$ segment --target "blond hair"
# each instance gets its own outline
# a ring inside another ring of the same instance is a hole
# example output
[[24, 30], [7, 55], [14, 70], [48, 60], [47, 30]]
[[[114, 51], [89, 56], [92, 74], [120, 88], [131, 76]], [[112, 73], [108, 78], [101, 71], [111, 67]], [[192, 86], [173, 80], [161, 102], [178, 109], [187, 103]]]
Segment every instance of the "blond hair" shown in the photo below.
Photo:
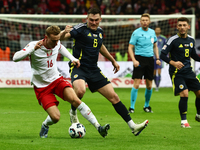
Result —
[[150, 20], [150, 15], [147, 13], [145, 13], [141, 15], [141, 19], [143, 17], [148, 17]]
[[51, 35], [49, 34], [57, 35], [61, 32], [60, 28], [58, 26], [54, 25], [50, 26], [46, 29], [46, 35], [49, 36]]

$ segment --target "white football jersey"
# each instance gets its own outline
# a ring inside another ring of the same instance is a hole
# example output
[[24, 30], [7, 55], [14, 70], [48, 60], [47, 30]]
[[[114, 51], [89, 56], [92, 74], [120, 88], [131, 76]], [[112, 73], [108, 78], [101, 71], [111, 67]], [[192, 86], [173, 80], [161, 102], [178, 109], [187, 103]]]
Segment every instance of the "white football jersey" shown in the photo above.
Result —
[[39, 88], [48, 86], [51, 83], [60, 77], [61, 75], [58, 70], [57, 67], [57, 61], [56, 61], [58, 53], [61, 52], [63, 55], [68, 57], [72, 61], [76, 59], [77, 61], [77, 59], [73, 57], [62, 44], [61, 44], [59, 40], [57, 44], [54, 48], [50, 49], [48, 49], [42, 45], [40, 49], [34, 50], [34, 48], [36, 44], [38, 41], [32, 41], [34, 42], [30, 42], [25, 48], [20, 51], [16, 52], [13, 58], [14, 61], [18, 61], [23, 59], [27, 56], [29, 55], [30, 56], [30, 60], [32, 71], [32, 76], [31, 83], [37, 87]]

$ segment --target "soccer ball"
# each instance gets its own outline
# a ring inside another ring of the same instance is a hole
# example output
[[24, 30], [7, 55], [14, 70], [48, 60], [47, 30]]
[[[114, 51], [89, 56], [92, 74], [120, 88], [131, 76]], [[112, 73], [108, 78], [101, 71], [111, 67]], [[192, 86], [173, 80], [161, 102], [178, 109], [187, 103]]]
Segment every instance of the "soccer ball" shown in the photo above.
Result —
[[71, 138], [83, 138], [85, 136], [86, 132], [86, 130], [83, 124], [79, 123], [73, 123], [69, 128], [69, 130], [68, 131]]

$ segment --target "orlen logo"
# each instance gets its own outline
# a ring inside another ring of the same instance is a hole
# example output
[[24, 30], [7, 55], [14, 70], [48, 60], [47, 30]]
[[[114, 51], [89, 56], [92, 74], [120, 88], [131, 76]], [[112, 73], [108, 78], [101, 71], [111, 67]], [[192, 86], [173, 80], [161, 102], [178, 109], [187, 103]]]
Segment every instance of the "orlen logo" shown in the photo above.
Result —
[[118, 86], [118, 83], [116, 82], [121, 82], [119, 83], [123, 82], [118, 78], [114, 78], [110, 81], [113, 83]]

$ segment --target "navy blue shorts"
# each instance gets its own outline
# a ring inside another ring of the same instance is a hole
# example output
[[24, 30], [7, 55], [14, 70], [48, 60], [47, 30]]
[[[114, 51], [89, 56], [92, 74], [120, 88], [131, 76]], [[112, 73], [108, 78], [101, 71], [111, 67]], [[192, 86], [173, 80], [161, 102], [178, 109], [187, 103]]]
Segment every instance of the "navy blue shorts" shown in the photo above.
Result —
[[158, 60], [154, 59], [154, 70], [159, 69], [163, 68], [162, 67], [162, 59], [161, 61], [160, 59], [161, 65], [157, 65], [156, 62]]
[[138, 67], [134, 67], [132, 78], [133, 79], [142, 79], [143, 75], [145, 80], [146, 79], [153, 80], [154, 66], [154, 61], [153, 57], [145, 57], [137, 55], [135, 55], [135, 58], [138, 62], [139, 60], [140, 65]]
[[90, 69], [92, 68], [88, 68], [86, 67], [82, 66], [78, 68], [74, 67], [71, 67], [70, 70], [71, 80], [72, 84], [75, 80], [79, 79], [83, 79], [88, 85], [88, 89], [89, 88], [91, 92], [95, 92], [100, 88], [110, 83], [109, 79], [103, 75], [103, 74], [99, 68], [98, 67], [94, 68]]
[[174, 93], [175, 96], [179, 95], [183, 90], [188, 89], [190, 91], [196, 91], [200, 90], [200, 82], [199, 80], [193, 71], [188, 72], [190, 73], [184, 74], [176, 74], [170, 73], [170, 76], [172, 80], [172, 82]]

